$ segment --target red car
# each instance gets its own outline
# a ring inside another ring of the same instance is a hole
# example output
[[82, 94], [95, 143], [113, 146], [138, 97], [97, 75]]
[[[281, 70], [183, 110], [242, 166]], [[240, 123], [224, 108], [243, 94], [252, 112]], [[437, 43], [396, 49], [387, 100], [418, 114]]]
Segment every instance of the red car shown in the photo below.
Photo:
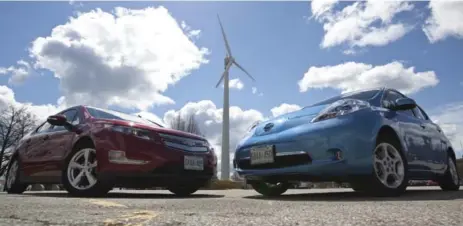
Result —
[[142, 118], [114, 111], [85, 106], [74, 106], [50, 117], [31, 133], [24, 137], [17, 146], [9, 163], [4, 188], [9, 193], [19, 194], [24, 192], [29, 184], [62, 184], [69, 193], [76, 196], [95, 196], [104, 195], [114, 187], [136, 188], [165, 187], [174, 194], [182, 196], [190, 195], [209, 182], [216, 174], [217, 158], [207, 140], [200, 136], [176, 130], [164, 128], [160, 125]]

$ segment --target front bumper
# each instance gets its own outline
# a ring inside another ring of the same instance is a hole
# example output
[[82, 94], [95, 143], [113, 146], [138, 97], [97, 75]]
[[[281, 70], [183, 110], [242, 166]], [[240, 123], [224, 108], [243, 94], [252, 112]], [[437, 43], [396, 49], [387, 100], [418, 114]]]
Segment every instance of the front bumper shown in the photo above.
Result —
[[[257, 180], [269, 178], [278, 178], [285, 179], [321, 181], [326, 180], [340, 180], [352, 176], [369, 174], [372, 170], [371, 155], [373, 149], [375, 145], [377, 122], [373, 117], [355, 117], [334, 118], [307, 126], [303, 133], [297, 127], [298, 133], [290, 131], [284, 131], [279, 134], [251, 138], [235, 152], [235, 158], [233, 162], [234, 167], [238, 174], [248, 180]], [[275, 162], [270, 164], [250, 165], [250, 148], [261, 145], [273, 145], [275, 149]]]
[[[201, 183], [206, 182], [215, 176], [217, 164], [211, 149], [206, 152], [188, 151], [167, 146], [160, 142], [143, 140], [133, 136], [112, 132], [102, 130], [100, 133], [96, 133], [94, 138], [97, 151], [98, 167], [98, 174], [101, 179], [109, 181], [114, 184], [126, 187], [165, 186], [178, 183]], [[185, 169], [185, 156], [203, 158], [203, 170]]]
[[184, 170], [182, 165], [167, 165], [163, 167], [153, 168], [152, 170], [144, 171], [107, 171], [99, 173], [99, 177], [103, 180], [113, 184], [115, 186], [134, 188], [155, 187], [163, 187], [186, 184], [200, 184], [204, 185], [214, 178], [215, 168], [208, 167], [201, 171], [188, 170]]

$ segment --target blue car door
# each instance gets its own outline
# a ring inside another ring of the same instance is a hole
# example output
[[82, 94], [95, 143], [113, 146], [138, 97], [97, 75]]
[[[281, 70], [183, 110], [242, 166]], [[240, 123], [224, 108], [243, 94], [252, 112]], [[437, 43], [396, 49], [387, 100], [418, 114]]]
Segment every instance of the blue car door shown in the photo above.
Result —
[[420, 119], [422, 128], [425, 130], [429, 140], [429, 142], [427, 143], [429, 151], [428, 159], [428, 165], [430, 169], [436, 173], [441, 171], [445, 169], [446, 165], [446, 148], [447, 146], [445, 137], [440, 127], [436, 124], [432, 122], [424, 111], [421, 107], [417, 106], [414, 110], [415, 115]]
[[[391, 120], [395, 121], [398, 127], [399, 136], [404, 143], [406, 149], [404, 153], [406, 157], [410, 171], [419, 173], [429, 171], [427, 160], [428, 153], [430, 152], [429, 148], [425, 145], [426, 141], [426, 136], [423, 136], [423, 129], [421, 126], [421, 122], [415, 115], [412, 110], [402, 110], [398, 111], [390, 111]], [[386, 105], [394, 104], [397, 99], [405, 97], [405, 96], [397, 92], [392, 90], [388, 90], [385, 95], [383, 101], [383, 105], [388, 106]]]

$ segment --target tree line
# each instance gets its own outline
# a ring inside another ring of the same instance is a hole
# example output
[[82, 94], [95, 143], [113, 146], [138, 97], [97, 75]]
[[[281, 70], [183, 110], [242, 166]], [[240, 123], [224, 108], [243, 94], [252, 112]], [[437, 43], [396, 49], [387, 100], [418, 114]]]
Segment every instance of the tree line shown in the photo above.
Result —
[[4, 175], [6, 170], [6, 166], [11, 156], [11, 152], [18, 143], [20, 139], [33, 130], [37, 124], [38, 121], [36, 116], [25, 106], [21, 106], [9, 104], [1, 109], [0, 110], [0, 143], [1, 147], [0, 152], [0, 159], [3, 161], [0, 161], [0, 176]]

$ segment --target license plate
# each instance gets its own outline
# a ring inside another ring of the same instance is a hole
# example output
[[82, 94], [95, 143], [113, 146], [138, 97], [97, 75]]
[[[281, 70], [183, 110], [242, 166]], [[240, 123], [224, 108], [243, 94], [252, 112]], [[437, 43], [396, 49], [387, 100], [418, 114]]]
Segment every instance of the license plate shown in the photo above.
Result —
[[263, 146], [255, 147], [251, 148], [250, 152], [250, 156], [251, 164], [253, 165], [258, 164], [273, 163], [274, 161], [274, 153], [272, 144], [267, 146]]
[[204, 161], [203, 157], [191, 156], [184, 156], [184, 169], [189, 170], [197, 170], [201, 171], [204, 170]]

